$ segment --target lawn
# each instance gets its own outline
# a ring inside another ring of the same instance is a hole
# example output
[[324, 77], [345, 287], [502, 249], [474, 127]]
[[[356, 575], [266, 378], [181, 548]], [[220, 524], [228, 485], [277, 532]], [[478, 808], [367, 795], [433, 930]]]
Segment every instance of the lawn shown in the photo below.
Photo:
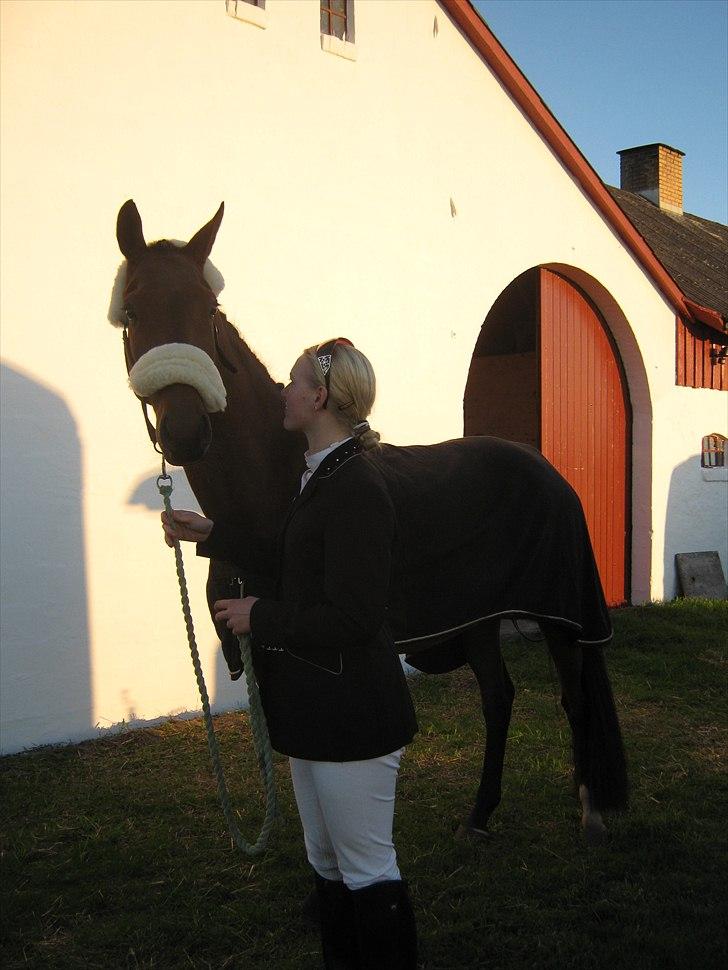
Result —
[[[504, 799], [486, 843], [457, 842], [452, 836], [472, 797], [480, 771], [482, 729], [477, 688], [469, 671], [411, 680], [421, 730], [402, 764], [395, 835], [402, 869], [411, 884], [421, 937], [421, 966], [427, 970], [603, 970], [711, 970], [726, 967], [726, 670], [728, 647], [728, 603], [680, 601], [614, 612], [615, 638], [607, 657], [624, 732], [632, 787], [632, 810], [610, 821], [610, 838], [603, 847], [587, 849], [580, 840], [577, 807], [570, 782], [569, 739], [543, 645], [513, 640], [503, 648], [517, 691], [505, 772]], [[310, 882], [285, 758], [276, 759], [281, 811], [268, 852], [259, 860], [248, 860], [231, 847], [211, 777], [204, 729], [200, 720], [175, 720], [158, 727], [68, 747], [39, 750], [2, 759], [2, 968], [215, 968], [310, 970], [320, 967], [317, 937], [298, 912]], [[252, 840], [262, 817], [261, 789], [255, 771], [246, 716], [233, 714], [215, 720], [243, 830]]]

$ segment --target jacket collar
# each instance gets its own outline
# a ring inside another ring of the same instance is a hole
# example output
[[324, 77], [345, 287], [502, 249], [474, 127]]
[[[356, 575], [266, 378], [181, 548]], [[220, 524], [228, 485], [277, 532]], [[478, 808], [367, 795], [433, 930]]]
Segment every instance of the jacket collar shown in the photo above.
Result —
[[362, 451], [360, 443], [355, 439], [349, 439], [325, 457], [301, 491], [296, 497], [290, 507], [283, 526], [284, 531], [291, 517], [315, 492], [318, 482], [335, 474], [341, 466]]
[[361, 445], [355, 438], [351, 438], [342, 443], [340, 446], [331, 452], [323, 459], [307, 484], [316, 478], [321, 478], [330, 477], [338, 468], [342, 464], [361, 451]]

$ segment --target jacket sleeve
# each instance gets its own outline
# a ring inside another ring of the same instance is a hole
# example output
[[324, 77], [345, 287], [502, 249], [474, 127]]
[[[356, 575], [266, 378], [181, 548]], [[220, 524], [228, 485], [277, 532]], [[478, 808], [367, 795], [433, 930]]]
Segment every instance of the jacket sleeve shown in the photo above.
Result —
[[253, 572], [260, 575], [272, 577], [276, 576], [278, 569], [277, 542], [273, 539], [268, 539], [258, 534], [252, 529], [243, 526], [239, 523], [232, 523], [224, 521], [216, 521], [207, 539], [197, 544], [196, 552], [198, 556], [231, 562], [245, 572]]
[[341, 489], [333, 496], [324, 537], [324, 580], [322, 594], [318, 601], [297, 604], [262, 598], [255, 603], [251, 612], [251, 627], [254, 638], [267, 646], [289, 648], [301, 655], [309, 650], [331, 649], [344, 652], [356, 648], [373, 639], [385, 622], [389, 592], [392, 552], [395, 530], [394, 512], [387, 495], [381, 490], [373, 487], [353, 497], [350, 490]]

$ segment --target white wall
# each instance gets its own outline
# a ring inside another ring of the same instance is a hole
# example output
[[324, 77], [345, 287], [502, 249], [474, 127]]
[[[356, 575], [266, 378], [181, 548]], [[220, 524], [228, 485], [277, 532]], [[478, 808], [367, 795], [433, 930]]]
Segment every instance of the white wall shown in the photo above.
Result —
[[[696, 427], [673, 433], [686, 404], [674, 381], [674, 314], [434, 0], [356, 3], [356, 61], [321, 50], [317, 0], [267, 0], [263, 29], [226, 17], [224, 0], [103, 0], [81, 3], [7, 0], [2, 5], [2, 354], [5, 365], [3, 555], [2, 745], [7, 752], [32, 744], [91, 736], [99, 729], [198, 708], [169, 551], [161, 543], [153, 478], [158, 472], [137, 403], [126, 386], [120, 334], [104, 321], [110, 286], [119, 257], [113, 232], [118, 207], [131, 196], [140, 208], [147, 238], [188, 238], [226, 200], [226, 212], [213, 257], [227, 279], [223, 306], [278, 380], [302, 347], [333, 334], [347, 334], [373, 358], [381, 391], [374, 418], [385, 439], [399, 443], [436, 441], [462, 433], [462, 397], [475, 340], [493, 300], [516, 275], [535, 264], [559, 264], [596, 281], [610, 306], [636, 400], [635, 474], [641, 507], [634, 539], [639, 565], [635, 597], [671, 595], [664, 542], [670, 471], [692, 456], [705, 430], [697, 411], [725, 409], [725, 395], [696, 396]], [[212, 694], [223, 707], [240, 700], [240, 691], [226, 683], [203, 601], [204, 565], [188, 557], [195, 613]], [[649, 455], [660, 457], [654, 484]], [[667, 529], [669, 547], [684, 540]], [[708, 514], [707, 533], [720, 531]]]
[[674, 439], [693, 444], [679, 461], [666, 457], [655, 462], [655, 500], [665, 508], [663, 559], [663, 596], [667, 600], [678, 594], [674, 561], [675, 553], [717, 550], [721, 560], [724, 576], [728, 576], [728, 468], [707, 472], [701, 468], [701, 440], [704, 435], [717, 431], [725, 435], [728, 422], [728, 395], [707, 390], [675, 387], [675, 409], [669, 421], [660, 420], [656, 433], [668, 454]]

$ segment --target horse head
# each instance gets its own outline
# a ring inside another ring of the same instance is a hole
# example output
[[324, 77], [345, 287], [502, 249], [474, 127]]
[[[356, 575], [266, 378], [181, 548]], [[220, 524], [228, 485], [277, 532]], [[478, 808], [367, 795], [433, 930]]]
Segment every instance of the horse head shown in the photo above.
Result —
[[117, 276], [110, 312], [111, 322], [123, 328], [126, 359], [130, 385], [145, 407], [150, 403], [156, 416], [156, 430], [150, 427], [166, 460], [175, 465], [187, 465], [203, 458], [212, 440], [211, 414], [226, 409], [226, 391], [218, 366], [219, 361], [229, 366], [218, 350], [217, 324], [220, 313], [217, 300], [222, 280], [208, 260], [224, 211], [223, 203], [213, 218], [185, 244], [162, 240], [146, 245], [141, 218], [134, 202], [129, 199], [120, 209], [117, 221], [117, 240], [125, 260]]

